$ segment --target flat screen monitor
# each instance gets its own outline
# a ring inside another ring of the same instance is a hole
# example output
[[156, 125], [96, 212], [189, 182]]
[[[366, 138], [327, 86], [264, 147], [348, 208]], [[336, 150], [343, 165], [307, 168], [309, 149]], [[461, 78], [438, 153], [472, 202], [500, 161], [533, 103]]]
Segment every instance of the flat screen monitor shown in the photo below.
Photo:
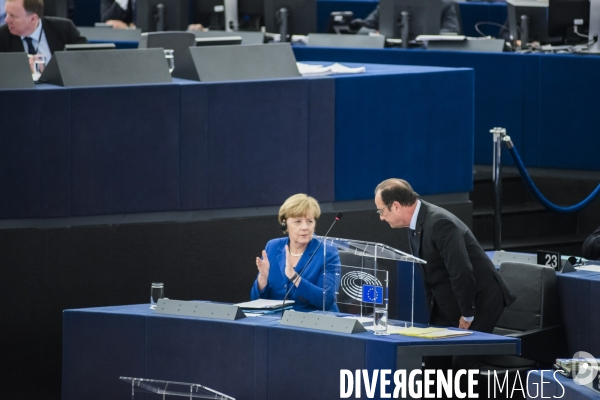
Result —
[[66, 44], [64, 50], [65, 51], [77, 51], [98, 50], [111, 50], [116, 48], [116, 45], [113, 43], [87, 43], [83, 44]]
[[[208, 28], [214, 30], [225, 30], [224, 11], [224, 0], [194, 0], [194, 23], [199, 23]], [[264, 24], [264, 0], [238, 0], [238, 22], [240, 30], [249, 31], [259, 31]]]
[[548, 4], [534, 0], [507, 0], [509, 29], [513, 39], [518, 39], [522, 41], [522, 46], [530, 43], [537, 42], [544, 44], [554, 43], [556, 40], [551, 39], [548, 34]]
[[144, 32], [167, 31], [185, 31], [189, 24], [189, 0], [138, 0], [136, 3], [136, 26]]
[[238, 45], [242, 44], [242, 36], [224, 36], [222, 37], [212, 37], [196, 38], [195, 41], [196, 46], [212, 46], [233, 45]]
[[281, 9], [285, 8], [288, 11], [287, 30], [288, 35], [305, 35], [317, 32], [317, 23], [316, 0], [264, 0], [264, 11], [265, 25], [268, 32], [280, 32], [280, 27], [282, 22], [281, 15], [282, 17]]
[[578, 32], [582, 34], [587, 34], [589, 28], [590, 10], [590, 0], [550, 0], [548, 12], [548, 32], [550, 36], [564, 38], [562, 40], [579, 42], [586, 39], [581, 38], [574, 34], [574, 20], [579, 19], [583, 20], [583, 25], [578, 27]]
[[419, 35], [435, 34], [440, 34], [442, 14], [442, 4], [441, 0], [380, 0], [380, 6], [379, 27], [380, 33], [389, 38], [402, 38], [402, 29], [406, 29], [407, 27], [403, 25], [403, 12], [408, 13], [408, 40], [414, 40]]

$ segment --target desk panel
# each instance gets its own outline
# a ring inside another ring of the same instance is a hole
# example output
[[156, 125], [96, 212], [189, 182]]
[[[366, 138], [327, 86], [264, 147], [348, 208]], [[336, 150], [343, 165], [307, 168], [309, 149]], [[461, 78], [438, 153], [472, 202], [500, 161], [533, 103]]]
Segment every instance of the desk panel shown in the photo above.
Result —
[[[4, 115], [1, 121], [3, 133], [0, 137], [0, 189], [0, 218], [9, 218], [14, 215], [21, 215], [25, 217], [33, 217], [39, 214], [41, 198], [42, 163], [41, 165], [42, 143], [41, 131], [42, 121], [42, 103], [40, 91], [33, 89], [23, 90], [0, 90], [0, 109]], [[19, 118], [12, 118], [8, 116], [22, 116]]]
[[177, 84], [160, 85], [141, 85], [134, 87], [107, 87], [74, 89], [70, 91], [72, 99], [72, 125], [71, 129], [73, 149], [72, 182], [72, 212], [74, 216], [175, 210], [179, 208], [179, 175], [180, 91]]
[[[392, 175], [402, 176], [410, 180], [424, 194], [468, 192], [472, 187], [473, 137], [473, 72], [466, 69], [397, 66], [369, 64], [365, 74], [243, 82], [207, 83], [177, 80], [170, 84], [73, 88], [39, 85], [33, 90], [7, 92], [16, 94], [3, 110], [2, 115], [14, 114], [0, 136], [6, 156], [0, 160], [5, 175], [0, 175], [0, 189], [4, 195], [0, 215], [4, 218], [42, 218], [279, 205], [286, 197], [299, 192], [309, 193], [323, 202], [369, 199], [376, 184]], [[423, 160], [417, 169], [412, 162]]]
[[[344, 76], [336, 79], [336, 173], [335, 188], [337, 201], [365, 199], [372, 197], [374, 187], [380, 182], [392, 176], [404, 178], [423, 195], [438, 193], [467, 192], [472, 189], [472, 184], [473, 140], [469, 132], [473, 132], [473, 74], [471, 70], [424, 67], [398, 66], [394, 68], [374, 65], [368, 65], [372, 73], [357, 81]], [[348, 64], [355, 67], [359, 64]]]
[[[449, 67], [466, 67], [475, 69], [475, 123], [474, 164], [491, 164], [493, 143], [489, 129], [498, 126], [505, 127], [527, 167], [600, 170], [600, 158], [591, 155], [598, 143], [598, 123], [593, 117], [595, 100], [600, 89], [600, 83], [587, 79], [598, 66], [600, 58], [596, 56], [550, 55], [503, 53], [498, 54], [392, 49], [344, 49], [299, 47], [293, 48], [298, 61], [314, 60], [412, 65], [425, 65]], [[515, 165], [506, 151], [502, 161], [506, 165]]]
[[391, 369], [413, 367], [407, 360], [419, 360], [423, 354], [472, 354], [483, 351], [492, 353], [502, 352], [512, 354], [520, 352], [520, 340], [475, 332], [467, 337], [437, 340], [418, 339], [396, 335], [379, 337], [369, 332], [351, 335], [280, 326], [278, 317], [256, 317], [233, 321], [219, 321], [170, 315], [158, 315], [148, 309], [148, 304], [64, 311], [63, 378], [63, 399], [97, 398], [130, 399], [130, 388], [118, 380], [119, 376], [128, 376], [199, 383], [240, 399], [330, 399], [339, 397], [339, 369]]

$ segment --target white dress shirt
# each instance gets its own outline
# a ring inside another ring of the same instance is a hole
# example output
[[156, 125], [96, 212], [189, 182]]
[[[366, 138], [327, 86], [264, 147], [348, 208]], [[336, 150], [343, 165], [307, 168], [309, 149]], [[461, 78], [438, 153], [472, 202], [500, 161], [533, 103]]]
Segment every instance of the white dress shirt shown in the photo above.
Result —
[[[42, 25], [42, 21], [40, 20], [36, 29], [29, 37], [32, 39], [34, 49], [37, 49], [36, 54], [40, 54], [46, 56], [46, 62], [47, 64], [52, 56]], [[22, 43], [26, 53], [28, 52], [28, 47], [26, 39], [25, 41], [25, 36], [21, 36]]]

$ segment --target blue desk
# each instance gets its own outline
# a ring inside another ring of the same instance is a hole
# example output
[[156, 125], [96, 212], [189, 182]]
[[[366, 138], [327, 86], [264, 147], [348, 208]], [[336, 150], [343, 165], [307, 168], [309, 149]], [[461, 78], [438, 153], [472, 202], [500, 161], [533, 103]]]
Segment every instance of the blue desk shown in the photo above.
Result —
[[483, 354], [512, 354], [520, 352], [520, 340], [481, 333], [455, 339], [429, 340], [392, 335], [380, 338], [369, 332], [351, 335], [279, 326], [277, 317], [246, 318], [238, 321], [219, 321], [178, 316], [156, 315], [145, 305], [136, 305], [64, 311], [63, 317], [63, 400], [78, 399], [130, 399], [130, 389], [118, 380], [119, 376], [129, 376], [198, 383], [240, 399], [290, 399], [339, 398], [340, 369], [409, 369], [420, 368], [422, 355]]
[[563, 320], [566, 330], [568, 349], [571, 355], [578, 351], [585, 351], [597, 357], [600, 355], [600, 273], [585, 271], [578, 271], [574, 273], [560, 274], [557, 280]]
[[[473, 68], [475, 72], [475, 150], [474, 155], [476, 164], [492, 164], [492, 139], [489, 129], [499, 126], [505, 127], [516, 146], [526, 166], [544, 168], [600, 170], [600, 161], [596, 149], [600, 148], [600, 137], [595, 119], [589, 116], [594, 115], [597, 95], [600, 90], [600, 82], [588, 79], [600, 68], [600, 57], [588, 56], [525, 54], [503, 53], [496, 54], [392, 49], [346, 49], [294, 47], [297, 61], [310, 60], [320, 60], [344, 62], [369, 62], [405, 65], [423, 65]], [[503, 158], [503, 164], [513, 164], [507, 152]]]
[[402, 176], [418, 187], [421, 194], [468, 192], [472, 187], [473, 143], [473, 70], [433, 67], [367, 65], [367, 74], [244, 82], [203, 83], [179, 80], [170, 84], [127, 86], [68, 88], [45, 85], [26, 90], [0, 90], [0, 118], [3, 122], [0, 141], [0, 218], [38, 218], [266, 206], [279, 205], [292, 193], [309, 193], [323, 202], [369, 199], [376, 184], [391, 176]]
[[558, 373], [554, 375], [553, 371], [543, 370], [543, 382], [541, 371], [532, 371], [529, 375], [529, 379], [527, 383], [523, 382], [527, 387], [528, 392], [527, 399], [538, 399], [542, 398], [542, 393], [545, 398], [558, 398], [574, 400], [600, 399], [600, 395], [592, 390], [580, 385], [577, 385], [572, 379], [564, 377]]
[[[599, 357], [600, 353], [600, 317], [600, 273], [587, 271], [578, 271], [570, 273], [557, 274], [557, 284], [562, 317], [566, 335], [568, 352], [571, 355], [578, 351], [584, 351]], [[397, 307], [399, 319], [410, 319], [411, 312], [412, 274], [412, 264], [404, 262], [398, 262], [397, 284], [398, 290]], [[426, 305], [426, 299], [419, 269], [415, 267], [415, 321], [419, 323], [428, 323], [429, 315]], [[487, 252], [492, 259], [494, 252]]]

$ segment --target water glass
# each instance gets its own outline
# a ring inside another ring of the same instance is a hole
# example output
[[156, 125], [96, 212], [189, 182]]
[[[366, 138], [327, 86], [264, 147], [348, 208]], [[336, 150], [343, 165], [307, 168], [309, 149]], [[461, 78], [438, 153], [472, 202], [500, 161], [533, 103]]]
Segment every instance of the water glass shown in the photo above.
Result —
[[156, 304], [158, 300], [164, 298], [164, 284], [162, 283], [152, 283], [151, 288], [150, 309], [155, 309], [156, 308]]
[[375, 335], [389, 335], [387, 330], [388, 318], [387, 309], [376, 309], [374, 315], [373, 328]]
[[164, 52], [167, 63], [169, 70], [170, 74], [173, 71], [175, 66], [174, 61], [174, 50], [169, 49], [165, 49]]
[[32, 77], [34, 81], [38, 81], [40, 77], [44, 70], [46, 63], [46, 57], [41, 54], [37, 54], [33, 55], [29, 55]]

